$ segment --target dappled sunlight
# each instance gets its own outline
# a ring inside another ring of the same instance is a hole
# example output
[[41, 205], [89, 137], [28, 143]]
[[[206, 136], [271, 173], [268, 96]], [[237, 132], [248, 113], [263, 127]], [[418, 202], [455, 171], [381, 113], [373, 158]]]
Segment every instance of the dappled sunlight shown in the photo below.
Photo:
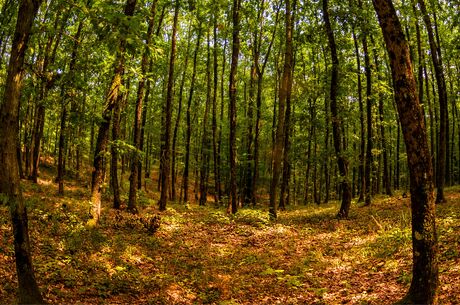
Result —
[[[71, 303], [94, 304], [103, 299], [110, 303], [198, 304], [205, 303], [217, 304], [229, 300], [235, 304], [390, 304], [404, 295], [410, 282], [411, 265], [410, 218], [408, 208], [402, 200], [385, 198], [368, 208], [352, 207], [350, 220], [336, 220], [335, 216], [338, 207], [336, 203], [318, 206], [292, 207], [280, 212], [278, 220], [270, 222], [267, 211], [255, 209], [242, 209], [235, 215], [228, 215], [225, 210], [212, 207], [201, 207], [195, 204], [184, 205], [172, 204], [161, 216], [161, 224], [157, 232], [153, 233], [134, 223], [138, 218], [124, 211], [115, 211], [105, 205], [100, 227], [90, 230], [84, 227], [88, 202], [76, 196], [82, 190], [76, 189], [61, 197], [54, 196], [54, 192], [45, 200], [39, 199], [44, 195], [32, 184], [26, 183], [25, 188], [34, 207], [30, 213], [30, 224], [37, 271], [40, 284], [48, 289], [44, 296], [52, 303]], [[452, 296], [459, 290], [460, 274], [458, 246], [460, 242], [457, 232], [460, 225], [458, 204], [455, 194], [447, 193], [452, 202], [438, 207], [442, 293]], [[0, 247], [0, 277], [3, 283], [14, 283], [12, 249]], [[0, 228], [4, 241], [11, 242], [9, 222], [3, 221]], [[14, 286], [2, 285], [0, 289], [3, 295], [14, 293]], [[148, 207], [139, 216], [156, 214], [156, 208]], [[2, 219], [8, 219], [8, 210], [1, 206]], [[442, 304], [455, 304], [449, 302], [441, 295]]]

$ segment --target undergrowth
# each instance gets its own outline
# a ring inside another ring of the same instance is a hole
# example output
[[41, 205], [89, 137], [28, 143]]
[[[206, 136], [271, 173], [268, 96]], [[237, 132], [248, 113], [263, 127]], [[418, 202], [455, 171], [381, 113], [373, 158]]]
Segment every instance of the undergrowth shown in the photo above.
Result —
[[[236, 215], [228, 215], [223, 207], [171, 203], [163, 213], [158, 212], [153, 194], [145, 191], [140, 194], [140, 215], [133, 215], [125, 211], [115, 211], [110, 208], [109, 201], [104, 201], [100, 227], [90, 229], [85, 226], [88, 215], [88, 192], [77, 184], [63, 196], [55, 196], [56, 186], [51, 183], [33, 184], [26, 182], [24, 191], [29, 212], [32, 247], [37, 280], [48, 303], [68, 303], [91, 304], [102, 303], [147, 304], [390, 304], [404, 295], [411, 281], [411, 240], [409, 200], [398, 197], [378, 197], [370, 207], [361, 208], [354, 202], [349, 220], [334, 219], [339, 205], [335, 202], [318, 206], [289, 206], [286, 211], [280, 211], [278, 220], [270, 221], [266, 208], [241, 208]], [[460, 220], [460, 197], [457, 193], [458, 189], [447, 190], [449, 203], [437, 206], [441, 290], [440, 300], [442, 304], [459, 304], [460, 299], [457, 293], [460, 289]], [[0, 303], [11, 303], [15, 296], [16, 279], [11, 235], [6, 207], [0, 205]]]

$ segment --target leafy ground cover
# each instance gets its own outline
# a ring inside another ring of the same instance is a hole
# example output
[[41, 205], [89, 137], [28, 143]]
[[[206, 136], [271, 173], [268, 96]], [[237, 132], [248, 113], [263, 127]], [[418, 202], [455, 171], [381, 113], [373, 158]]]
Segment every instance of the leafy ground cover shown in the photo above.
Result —
[[[281, 213], [277, 221], [270, 223], [266, 209], [241, 209], [236, 216], [227, 215], [222, 207], [171, 204], [165, 213], [161, 213], [161, 227], [155, 232], [149, 231], [142, 221], [158, 213], [155, 208], [155, 193], [141, 194], [142, 212], [141, 217], [111, 210], [106, 197], [100, 228], [88, 230], [84, 225], [87, 219], [89, 207], [88, 197], [89, 191], [82, 182], [71, 181], [62, 197], [55, 195], [57, 191], [49, 170], [44, 170], [38, 186], [24, 181], [29, 214], [32, 244], [37, 279], [47, 301], [51, 303], [80, 304], [390, 304], [402, 297], [408, 288], [411, 274], [411, 244], [409, 199], [400, 196], [376, 198], [372, 207], [363, 208], [353, 205], [350, 219], [339, 221], [334, 218], [338, 203], [318, 206], [293, 206]], [[437, 207], [440, 248], [440, 304], [460, 304], [460, 187], [447, 189], [448, 203]], [[14, 303], [16, 282], [11, 234], [7, 209], [3, 205], [0, 209], [0, 304]]]

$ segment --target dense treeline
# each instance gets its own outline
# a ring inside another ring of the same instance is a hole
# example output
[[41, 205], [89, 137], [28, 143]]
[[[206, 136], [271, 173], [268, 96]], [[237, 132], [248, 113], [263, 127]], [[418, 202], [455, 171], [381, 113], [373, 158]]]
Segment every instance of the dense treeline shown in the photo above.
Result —
[[[66, 179], [73, 177], [87, 181], [91, 192], [91, 225], [96, 225], [100, 216], [102, 193], [107, 189], [112, 196], [114, 209], [125, 204], [130, 211], [137, 212], [137, 191], [146, 188], [146, 179], [154, 179], [160, 192], [159, 207], [164, 211], [168, 201], [210, 203], [225, 206], [234, 214], [240, 206], [270, 205], [270, 216], [276, 218], [277, 210], [291, 204], [324, 203], [333, 200], [343, 200], [338, 217], [347, 218], [352, 197], [369, 206], [375, 193], [391, 195], [394, 190], [409, 192], [410, 180], [403, 130], [400, 120], [391, 63], [373, 5], [368, 1], [267, 1], [263, 0], [151, 1], [71, 1], [49, 0], [41, 4], [33, 24], [23, 67], [23, 88], [18, 109], [19, 131], [16, 142], [20, 177], [38, 182], [40, 163], [51, 160], [58, 166], [57, 182], [60, 195], [65, 192]], [[460, 183], [460, 122], [458, 106], [460, 64], [458, 3], [419, 0], [395, 2], [403, 33], [407, 41], [428, 140], [427, 145], [435, 172], [432, 176], [437, 190], [436, 202], [444, 202], [443, 187]], [[0, 27], [0, 96], [6, 95], [8, 66], [12, 55], [16, 20], [20, 6], [16, 1], [2, 0]], [[80, 175], [88, 166], [92, 169], [92, 178]]]
[[[233, 21], [231, 6], [222, 1], [196, 2], [191, 1], [178, 4], [163, 1], [139, 2], [130, 17], [119, 3], [84, 1], [70, 4], [50, 0], [42, 6], [38, 14], [26, 59], [24, 91], [21, 98], [19, 144], [22, 176], [36, 181], [40, 162], [50, 155], [61, 168], [58, 180], [62, 192], [66, 174], [78, 175], [83, 165], [91, 165], [98, 145], [100, 122], [110, 123], [107, 139], [111, 154], [102, 156], [104, 164], [112, 166], [110, 178], [116, 207], [120, 202], [118, 171], [128, 173], [131, 157], [139, 160], [134, 184], [142, 185], [142, 178], [166, 164], [160, 176], [168, 176], [168, 197], [177, 200], [190, 200], [190, 192], [203, 203], [210, 200], [220, 201], [231, 194], [230, 138], [234, 138], [237, 201], [245, 205], [258, 203], [269, 188], [272, 170], [281, 171], [279, 181], [281, 206], [292, 203], [324, 202], [341, 197], [339, 171], [335, 159], [329, 100], [329, 72], [332, 68], [320, 3], [292, 2], [290, 9], [291, 22], [285, 22], [287, 10], [282, 2], [248, 1], [239, 5], [238, 38], [240, 42], [235, 76], [231, 76]], [[329, 3], [340, 64], [337, 105], [342, 121], [343, 154], [348, 158], [351, 194], [369, 203], [373, 193], [391, 193], [392, 189], [408, 190], [408, 179], [402, 135], [395, 112], [389, 68], [377, 23], [368, 1]], [[458, 30], [455, 5], [443, 2], [421, 5], [405, 2], [399, 7], [417, 78], [418, 90], [423, 104], [433, 159], [437, 169], [437, 185], [451, 185], [460, 182], [460, 132], [456, 99], [458, 91]], [[2, 3], [1, 46], [1, 74], [4, 81], [18, 6], [13, 0]], [[122, 59], [120, 86], [116, 94], [109, 93], [114, 68]], [[235, 113], [230, 121], [228, 81], [234, 77]], [[292, 36], [292, 59], [287, 67], [284, 58], [287, 33]], [[291, 88], [286, 102], [282, 93], [285, 80]], [[279, 123], [284, 125], [283, 140], [276, 138]], [[272, 164], [272, 149], [281, 165]], [[290, 68], [292, 76], [288, 81], [283, 73]], [[170, 147], [165, 162], [161, 161], [166, 147]], [[431, 58], [434, 50], [438, 50], [435, 64]], [[112, 113], [107, 121], [107, 106]]]

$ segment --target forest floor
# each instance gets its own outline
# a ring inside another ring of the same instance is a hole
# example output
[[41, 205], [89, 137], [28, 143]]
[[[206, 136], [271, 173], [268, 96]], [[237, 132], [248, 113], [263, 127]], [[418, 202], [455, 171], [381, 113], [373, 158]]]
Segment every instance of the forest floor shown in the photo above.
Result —
[[[160, 213], [156, 210], [156, 193], [141, 193], [141, 216], [160, 214], [162, 226], [154, 233], [148, 232], [137, 217], [110, 209], [110, 197], [104, 197], [101, 225], [95, 229], [85, 228], [89, 207], [87, 182], [68, 181], [64, 196], [57, 196], [57, 185], [53, 183], [54, 168], [43, 168], [38, 186], [23, 180], [24, 193], [29, 210], [29, 223], [36, 276], [46, 301], [53, 304], [389, 304], [404, 296], [410, 283], [411, 271], [411, 243], [409, 199], [397, 195], [393, 197], [376, 197], [370, 207], [362, 208], [353, 203], [350, 219], [338, 221], [334, 217], [338, 209], [338, 202], [317, 206], [291, 206], [273, 222], [269, 221], [266, 208], [242, 209], [234, 216], [227, 215], [223, 207], [169, 204], [167, 211]], [[440, 248], [440, 304], [460, 304], [460, 187], [446, 189], [448, 203], [437, 206], [438, 225]], [[0, 304], [15, 303], [16, 280], [11, 233], [7, 208], [0, 206]]]

